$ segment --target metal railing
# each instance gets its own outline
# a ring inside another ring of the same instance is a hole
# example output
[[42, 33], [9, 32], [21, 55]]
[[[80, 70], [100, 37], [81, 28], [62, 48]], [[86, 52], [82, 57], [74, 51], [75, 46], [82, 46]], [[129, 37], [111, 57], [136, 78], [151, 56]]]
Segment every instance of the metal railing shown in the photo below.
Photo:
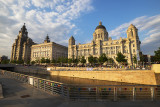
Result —
[[2, 75], [13, 78], [22, 82], [29, 84], [34, 87], [45, 91], [51, 94], [58, 94], [65, 97], [67, 96], [67, 86], [66, 88], [65, 84], [54, 81], [44, 79], [32, 76], [22, 74], [14, 72], [7, 71], [5, 70], [1, 70], [0, 73], [0, 75]]
[[73, 100], [82, 100], [86, 101], [90, 100], [99, 101], [112, 101], [131, 100], [133, 101], [138, 100], [152, 100], [150, 101], [160, 100], [160, 86], [156, 85], [125, 85], [127, 86], [121, 85], [101, 85], [97, 86], [90, 85], [86, 86], [82, 85], [73, 85], [65, 84], [58, 82], [40, 78], [22, 74], [14, 72], [12, 72], [4, 70], [0, 70], [0, 75], [2, 75], [10, 77], [20, 81], [31, 85], [36, 88], [43, 90], [51, 94], [58, 94], [68, 99]]

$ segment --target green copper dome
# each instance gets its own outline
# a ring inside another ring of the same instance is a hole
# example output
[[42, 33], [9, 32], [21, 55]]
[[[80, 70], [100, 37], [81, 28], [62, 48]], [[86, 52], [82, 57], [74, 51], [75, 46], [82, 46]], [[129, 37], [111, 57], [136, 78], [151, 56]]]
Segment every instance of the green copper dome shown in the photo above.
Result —
[[105, 29], [106, 30], [105, 26], [103, 26], [101, 21], [100, 21], [98, 26], [97, 26], [95, 30], [100, 29]]

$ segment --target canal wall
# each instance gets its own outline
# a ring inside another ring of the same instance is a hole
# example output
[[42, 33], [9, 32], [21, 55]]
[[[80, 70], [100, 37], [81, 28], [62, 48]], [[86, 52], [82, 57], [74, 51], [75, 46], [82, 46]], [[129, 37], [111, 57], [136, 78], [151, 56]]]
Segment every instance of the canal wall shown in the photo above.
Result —
[[150, 69], [154, 70], [155, 73], [160, 73], [160, 64], [152, 64], [152, 68]]
[[87, 71], [87, 68], [85, 67], [59, 67], [53, 68], [49, 71], [46, 70], [46, 68], [43, 68], [31, 66], [32, 67], [16, 66], [14, 70], [14, 71], [23, 72], [28, 72], [40, 74], [46, 74], [58, 76], [76, 77], [80, 78], [95, 79], [100, 80], [104, 80], [120, 82], [133, 83], [138, 84], [155, 85], [160, 85], [160, 64], [153, 64], [151, 70], [127, 70], [112, 68], [97, 68], [91, 69], [94, 71]]
[[105, 67], [93, 67], [95, 68], [89, 67], [46, 67], [49, 69], [55, 71], [53, 70], [66, 71], [70, 70], [74, 71], [78, 71], [76, 70], [82, 71], [91, 70], [92, 69], [94, 71], [99, 71], [104, 70], [102, 71], [109, 70], [125, 70], [125, 68], [119, 68]]
[[154, 85], [158, 85], [157, 84], [154, 71], [150, 70], [126, 70], [124, 71], [49, 71], [50, 73], [50, 75], [63, 76], [73, 77], [84, 78], [90, 79], [105, 80], [111, 81], [122, 82], [138, 84]]

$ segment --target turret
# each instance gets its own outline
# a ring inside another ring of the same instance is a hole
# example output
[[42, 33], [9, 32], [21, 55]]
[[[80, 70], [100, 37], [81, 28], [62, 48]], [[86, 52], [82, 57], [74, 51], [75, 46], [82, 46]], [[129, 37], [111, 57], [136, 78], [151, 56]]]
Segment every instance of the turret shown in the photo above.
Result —
[[132, 38], [138, 38], [138, 32], [137, 34], [138, 30], [132, 23], [128, 28], [127, 31], [127, 38], [131, 39]]
[[45, 37], [44, 43], [49, 43], [50, 41], [50, 39], [47, 33], [46, 39]]
[[68, 47], [68, 58], [73, 58], [74, 56], [74, 52], [73, 45], [75, 45], [75, 40], [73, 36], [71, 36], [69, 40]]
[[75, 40], [73, 36], [71, 36], [69, 40], [69, 45], [75, 45]]

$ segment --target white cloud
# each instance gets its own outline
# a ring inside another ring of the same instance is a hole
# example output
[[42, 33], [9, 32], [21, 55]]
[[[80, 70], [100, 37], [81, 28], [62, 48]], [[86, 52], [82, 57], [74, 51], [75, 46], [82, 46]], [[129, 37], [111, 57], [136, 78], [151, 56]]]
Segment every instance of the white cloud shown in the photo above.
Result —
[[142, 45], [141, 43], [141, 49], [144, 54], [152, 54], [152, 55], [154, 54], [154, 50], [157, 50], [160, 45], [159, 40], [160, 42], [160, 15], [155, 15], [157, 16], [150, 16], [152, 17], [145, 16], [139, 17], [127, 23], [125, 23], [119, 26], [113, 30], [110, 31], [109, 34], [111, 36], [114, 38], [118, 39], [120, 37], [127, 37], [126, 32], [126, 31], [128, 28], [130, 24], [134, 24], [138, 29], [139, 37], [141, 41]]
[[[86, 13], [92, 10], [93, 8], [91, 4], [92, 0], [39, 0], [24, 0], [26, 1], [18, 0], [1, 0], [0, 3], [0, 33], [0, 55], [4, 54], [10, 56], [11, 50], [11, 46], [16, 38], [17, 38], [18, 33], [24, 23], [26, 23], [27, 28], [29, 33], [29, 37], [31, 37], [34, 41], [38, 43], [42, 43], [46, 35], [49, 34], [51, 41], [57, 42], [63, 44], [63, 45], [67, 45], [68, 39], [70, 35], [67, 35], [71, 32], [76, 32], [76, 25], [72, 22], [73, 20], [78, 18], [82, 13]], [[74, 29], [73, 31], [71, 30]]]

